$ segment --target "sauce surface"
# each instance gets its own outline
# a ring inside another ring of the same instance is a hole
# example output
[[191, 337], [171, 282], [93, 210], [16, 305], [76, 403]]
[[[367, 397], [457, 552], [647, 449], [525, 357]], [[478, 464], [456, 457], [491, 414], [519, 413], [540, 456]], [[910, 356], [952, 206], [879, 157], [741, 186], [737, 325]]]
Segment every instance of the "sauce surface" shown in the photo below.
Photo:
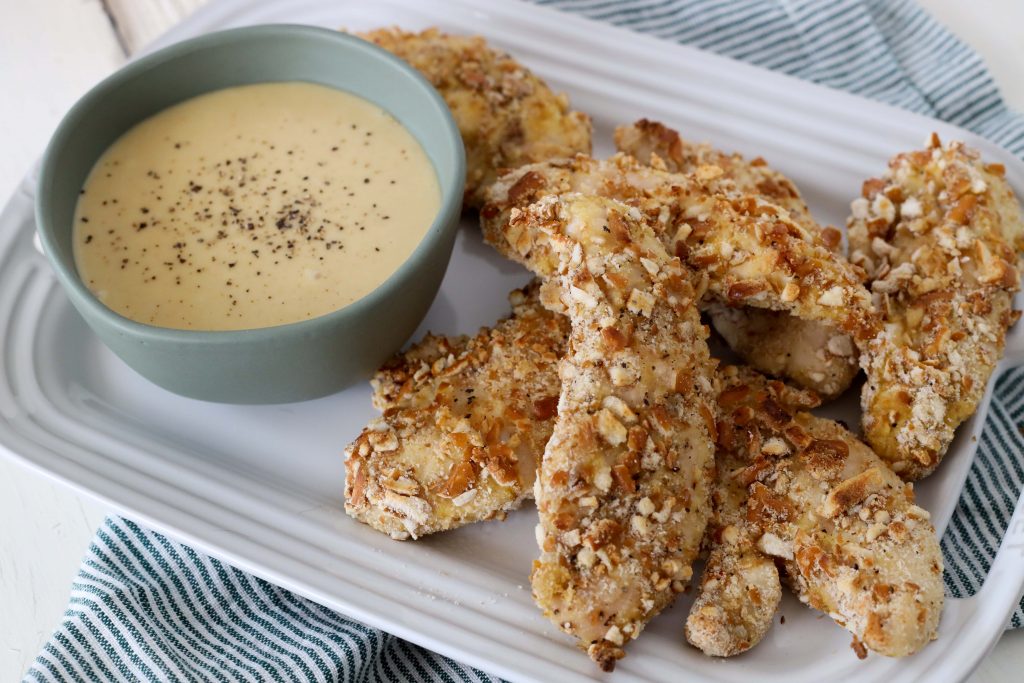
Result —
[[73, 230], [75, 263], [84, 282], [108, 308], [136, 321], [168, 328], [207, 330], [250, 329], [290, 323], [323, 315], [355, 301], [376, 288], [406, 260], [425, 235], [440, 207], [440, 188], [432, 165], [416, 139], [384, 110], [357, 96], [320, 85], [294, 82], [262, 84], [225, 89], [190, 99], [146, 119], [122, 135], [96, 162], [78, 199]]

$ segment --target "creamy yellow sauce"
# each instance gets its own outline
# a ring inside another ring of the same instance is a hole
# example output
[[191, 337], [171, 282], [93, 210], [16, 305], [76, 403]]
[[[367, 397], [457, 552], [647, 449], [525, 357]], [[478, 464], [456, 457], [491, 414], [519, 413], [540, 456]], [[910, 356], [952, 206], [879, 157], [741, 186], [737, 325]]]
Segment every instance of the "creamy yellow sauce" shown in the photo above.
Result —
[[263, 84], [230, 88], [196, 97], [161, 112], [131, 128], [101, 156], [88, 177], [77, 203], [73, 233], [75, 261], [81, 278], [106, 306], [130, 319], [162, 327], [203, 330], [251, 329], [295, 322], [322, 315], [353, 302], [377, 287], [407, 259], [428, 230], [440, 206], [440, 190], [433, 166], [415, 138], [384, 110], [357, 96], [323, 86], [299, 82]]

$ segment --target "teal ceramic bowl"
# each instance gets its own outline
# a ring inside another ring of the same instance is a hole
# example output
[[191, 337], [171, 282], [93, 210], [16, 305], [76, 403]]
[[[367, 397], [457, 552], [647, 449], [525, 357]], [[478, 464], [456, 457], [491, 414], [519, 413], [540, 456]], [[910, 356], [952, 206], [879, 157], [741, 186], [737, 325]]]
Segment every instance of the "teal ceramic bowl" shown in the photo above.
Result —
[[[37, 223], [44, 249], [72, 303], [103, 342], [141, 375], [175, 393], [205, 400], [235, 403], [272, 403], [298, 401], [327, 395], [367, 376], [402, 345], [422, 319], [435, 296], [450, 258], [461, 209], [465, 170], [464, 152], [458, 129], [441, 97], [415, 70], [382, 49], [335, 30], [273, 24], [214, 33], [165, 48], [129, 64], [91, 90], [65, 116], [47, 148], [42, 165], [36, 205]], [[253, 330], [210, 332], [167, 329], [134, 322], [108, 309], [80, 281], [73, 258], [71, 233], [78, 193], [97, 158], [124, 132], [142, 120], [170, 106], [200, 94], [232, 86], [275, 81], [308, 81], [352, 92], [387, 110], [419, 140], [434, 166], [442, 193], [441, 207], [425, 237], [406, 262], [376, 290], [344, 308], [307, 321]]]

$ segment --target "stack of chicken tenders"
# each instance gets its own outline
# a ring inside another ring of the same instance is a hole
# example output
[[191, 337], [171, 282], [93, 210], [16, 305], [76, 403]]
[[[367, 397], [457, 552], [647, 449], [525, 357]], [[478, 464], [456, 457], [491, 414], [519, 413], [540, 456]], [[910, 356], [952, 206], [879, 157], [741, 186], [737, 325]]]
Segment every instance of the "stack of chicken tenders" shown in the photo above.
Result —
[[[687, 641], [708, 655], [726, 657], [752, 649], [768, 632], [785, 586], [852, 633], [854, 650], [898, 657], [914, 654], [935, 638], [943, 602], [942, 557], [929, 513], [915, 504], [911, 483], [935, 471], [960, 424], [975, 411], [1019, 312], [1012, 309], [1024, 239], [1024, 219], [1000, 164], [988, 164], [961, 143], [942, 144], [934, 133], [923, 150], [897, 154], [852, 203], [846, 255], [838, 229], [818, 226], [793, 183], [759, 158], [750, 160], [687, 141], [662, 124], [644, 119], [615, 130], [616, 155], [606, 159], [591, 158], [591, 122], [521, 65], [476, 37], [385, 29], [363, 35], [418, 68], [445, 97], [463, 134], [468, 160], [466, 210], [478, 212], [485, 241], [535, 274], [532, 283], [510, 294], [511, 314], [473, 337], [430, 335], [382, 367], [373, 380], [373, 405], [382, 412], [347, 449], [346, 512], [394, 539], [410, 539], [504, 516], [532, 497], [539, 513], [532, 591], [539, 608], [604, 670], [611, 670], [646, 624], [689, 586], [698, 559], [706, 562], [685, 628]], [[862, 369], [862, 437], [809, 411], [844, 392]], [[705, 319], [745, 365], [722, 365], [709, 351]]]

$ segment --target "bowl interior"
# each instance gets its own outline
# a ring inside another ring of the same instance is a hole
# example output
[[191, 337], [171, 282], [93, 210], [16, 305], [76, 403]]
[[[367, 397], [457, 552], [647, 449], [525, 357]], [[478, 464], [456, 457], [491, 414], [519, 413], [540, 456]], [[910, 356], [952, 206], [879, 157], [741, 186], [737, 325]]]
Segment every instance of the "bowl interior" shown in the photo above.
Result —
[[37, 220], [45, 248], [65, 285], [73, 290], [72, 297], [104, 309], [109, 315], [117, 316], [92, 296], [78, 278], [73, 256], [71, 230], [78, 193], [96, 160], [121, 134], [140, 121], [172, 105], [201, 94], [233, 86], [276, 81], [308, 81], [352, 92], [387, 110], [416, 137], [433, 163], [442, 194], [442, 207], [424, 241], [446, 228], [440, 222], [451, 202], [461, 202], [463, 152], [458, 134], [442, 100], [419, 74], [382, 49], [345, 33], [310, 27], [277, 25], [252, 27], [211, 34], [180, 43], [131, 63], [89, 92], [66, 116], [47, 149], [40, 178]]

